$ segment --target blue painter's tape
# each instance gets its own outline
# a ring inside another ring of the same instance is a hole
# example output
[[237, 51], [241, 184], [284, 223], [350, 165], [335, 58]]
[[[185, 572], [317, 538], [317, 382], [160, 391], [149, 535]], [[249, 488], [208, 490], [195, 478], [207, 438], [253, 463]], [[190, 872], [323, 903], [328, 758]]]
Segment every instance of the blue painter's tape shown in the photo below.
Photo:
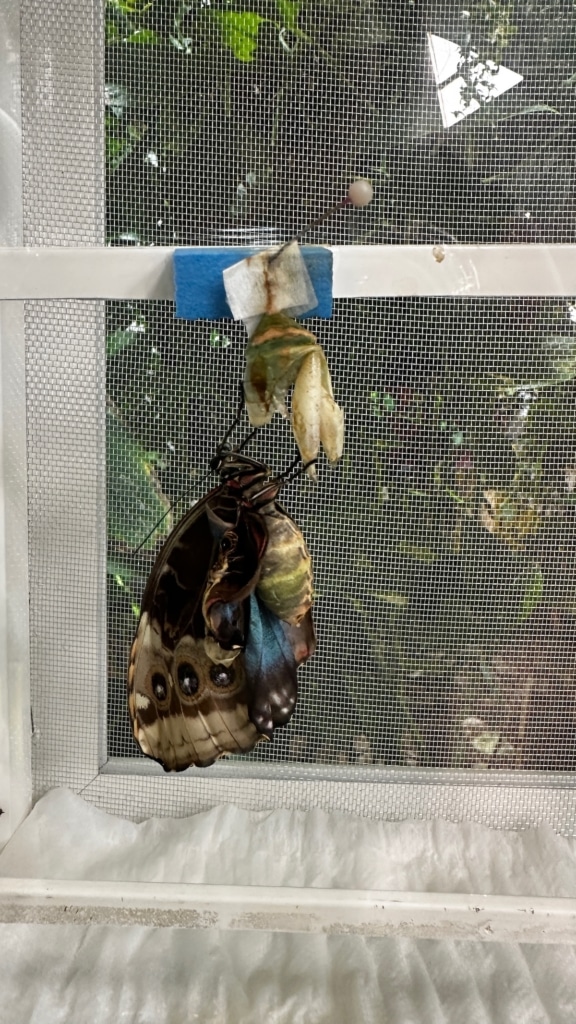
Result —
[[[226, 299], [222, 271], [261, 250], [252, 248], [231, 247], [215, 248], [177, 248], [174, 254], [174, 266], [176, 317], [190, 320], [227, 318], [232, 319], [232, 315]], [[332, 315], [332, 252], [324, 247], [309, 246], [301, 249], [318, 301], [317, 307], [304, 314], [304, 318], [315, 317], [329, 319]]]

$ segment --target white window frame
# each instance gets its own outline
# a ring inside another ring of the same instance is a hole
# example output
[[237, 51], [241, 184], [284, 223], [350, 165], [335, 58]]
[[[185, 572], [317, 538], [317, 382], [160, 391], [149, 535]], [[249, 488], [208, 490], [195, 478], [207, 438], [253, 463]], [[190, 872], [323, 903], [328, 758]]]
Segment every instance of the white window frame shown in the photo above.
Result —
[[[171, 248], [23, 247], [20, 222], [21, 192], [18, 145], [19, 112], [9, 85], [0, 75], [0, 115], [6, 115], [15, 128], [14, 145], [0, 147], [0, 181], [9, 181], [11, 222], [0, 222], [0, 555], [0, 809], [0, 849], [32, 805], [29, 672], [28, 593], [23, 301], [50, 299], [116, 300], [173, 298]], [[125, 884], [2, 878], [0, 882], [0, 921], [135, 923], [146, 909], [150, 923], [189, 927], [256, 928], [304, 931], [356, 931], [360, 933], [546, 942], [575, 942], [576, 900], [397, 893], [138, 884], [137, 892]], [[322, 779], [306, 766], [245, 766], [223, 764], [169, 778], [152, 762], [107, 761], [101, 739], [90, 748], [72, 783], [91, 801], [140, 818], [154, 812], [162, 802], [203, 809], [232, 796], [238, 804], [250, 805], [251, 778], [266, 775], [265, 806], [318, 806], [349, 811], [349, 786], [361, 786], [363, 811], [394, 819], [398, 786], [405, 787], [402, 804], [418, 817], [472, 820], [512, 828], [552, 819], [558, 822], [576, 822], [576, 780], [572, 773], [456, 773], [445, 783], [442, 773], [405, 769], [326, 769]], [[576, 246], [519, 245], [515, 246], [333, 246], [335, 298], [410, 296], [576, 296]], [[70, 758], [74, 756], [69, 715], [64, 713], [62, 731], [43, 740], [55, 750], [54, 784], [70, 784]], [[1, 35], [13, 56], [18, 52], [18, 1], [9, 0], [0, 16]], [[103, 699], [93, 693], [82, 711], [102, 715]], [[514, 790], [514, 811], [507, 813], [507, 793]], [[93, 493], [102, 497], [99, 479], [93, 479]], [[129, 789], [126, 774], [139, 775]], [[90, 554], [97, 561], [101, 554], [96, 547]]]

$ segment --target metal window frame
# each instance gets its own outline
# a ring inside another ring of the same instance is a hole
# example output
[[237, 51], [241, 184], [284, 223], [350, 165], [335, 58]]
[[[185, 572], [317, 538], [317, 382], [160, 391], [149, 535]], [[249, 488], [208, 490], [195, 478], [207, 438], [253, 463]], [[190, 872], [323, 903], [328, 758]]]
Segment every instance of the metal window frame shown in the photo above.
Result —
[[[16, 214], [9, 230], [0, 223], [0, 449], [0, 808], [5, 800], [10, 811], [0, 817], [0, 848], [32, 804], [29, 699], [28, 575], [26, 521], [24, 366], [23, 300], [171, 299], [171, 249], [52, 246], [22, 248], [20, 169], [17, 147], [11, 153], [12, 209]], [[171, 926], [323, 931], [544, 942], [576, 942], [576, 900], [393, 893], [137, 884], [137, 892], [126, 883], [0, 879], [0, 921], [157, 924]], [[576, 821], [576, 791], [572, 774], [507, 773], [487, 779], [484, 773], [453, 774], [448, 785], [439, 773], [387, 769], [371, 774], [328, 769], [323, 780], [305, 770], [266, 770], [271, 776], [264, 791], [267, 806], [323, 806], [350, 811], [349, 786], [355, 786], [355, 808], [389, 818], [397, 817], [394, 795], [399, 785], [410, 790], [402, 805], [418, 817], [476, 820], [511, 828], [554, 818], [559, 822]], [[576, 296], [576, 246], [517, 246], [417, 247], [413, 246], [333, 247], [335, 297], [417, 296]], [[263, 777], [261, 768], [245, 768], [240, 779], [232, 766], [214, 766], [209, 775], [198, 770], [177, 778], [164, 776], [154, 765], [139, 765], [137, 784], [126, 783], [127, 762], [104, 762], [101, 744], [94, 742], [73, 782], [91, 802], [139, 817], [151, 813], [163, 796], [180, 805], [180, 813], [213, 805], [233, 792], [239, 805], [250, 806], [253, 774]], [[65, 730], [51, 741], [58, 749], [53, 785], [69, 783], [72, 748]], [[62, 192], [58, 199], [63, 243], [79, 234], [73, 196]], [[16, 55], [19, 51], [19, 0], [7, 0], [8, 29], [4, 37]], [[42, 153], [36, 165], [36, 207], [43, 202]], [[86, 232], [97, 242], [100, 222], [96, 201]], [[97, 23], [101, 16], [101, 0], [85, 0], [85, 11]], [[103, 708], [94, 694], [87, 712], [100, 715]], [[7, 110], [7, 93], [0, 78], [0, 111]], [[64, 40], [54, 39], [51, 56], [55, 63]], [[93, 304], [95, 341], [102, 322]], [[98, 475], [91, 482], [94, 494], [103, 497]], [[506, 811], [510, 791], [515, 791], [515, 811]], [[100, 172], [97, 144], [93, 154], [95, 176]], [[19, 110], [13, 118], [18, 143]], [[11, 75], [18, 75], [18, 62], [11, 63]], [[4, 173], [7, 150], [0, 151]]]
[[451, 939], [490, 942], [516, 942], [542, 944], [573, 944], [576, 939], [576, 900], [470, 894], [422, 893], [404, 891], [338, 890], [305, 888], [132, 882], [87, 882], [12, 878], [0, 880], [0, 923], [24, 923], [131, 926], [144, 924], [154, 927], [331, 934], [404, 938]]
[[[450, 775], [418, 769], [326, 767], [321, 770], [308, 766], [216, 763], [209, 771], [194, 768], [175, 778], [166, 778], [158, 765], [141, 759], [107, 759], [105, 740], [105, 701], [95, 692], [78, 709], [84, 719], [98, 714], [98, 738], [86, 742], [83, 765], [75, 765], [76, 724], [69, 705], [63, 706], [58, 737], [43, 734], [38, 741], [39, 756], [50, 762], [50, 785], [73, 784], [95, 803], [109, 809], [122, 803], [126, 776], [138, 776], [139, 796], [131, 794], [127, 805], [132, 813], [144, 816], [154, 813], [159, 787], [170, 805], [192, 810], [207, 807], [231, 794], [242, 806], [250, 806], [250, 779], [266, 780], [268, 805], [316, 805], [318, 800], [337, 811], [350, 806], [349, 785], [363, 786], [365, 803], [375, 817], [395, 817], [394, 787], [407, 786], [415, 816], [437, 817], [483, 821], [514, 829], [546, 820], [569, 832], [576, 821], [576, 780], [572, 773], [503, 772], [487, 777], [486, 773], [451, 770]], [[427, 246], [334, 247], [334, 295], [339, 297], [425, 295], [462, 297], [465, 282], [475, 282], [472, 298], [505, 295], [576, 295], [576, 250], [570, 246], [457, 246], [447, 250], [441, 263]], [[0, 248], [0, 309], [16, 308], [22, 300], [87, 300], [93, 309], [95, 299], [173, 299], [172, 262], [174, 249], [91, 247]], [[83, 480], [85, 503], [102, 502], [95, 519], [104, 521], [104, 493], [98, 467]], [[100, 564], [104, 577], [103, 554], [95, 534], [86, 537], [85, 566], [78, 565], [79, 576]], [[513, 814], [491, 813], [494, 797], [508, 789], [523, 793]], [[98, 631], [97, 617], [102, 615], [102, 594], [88, 611], [81, 631], [84, 637]], [[51, 696], [51, 720], [60, 716], [56, 697]], [[95, 418], [89, 428], [101, 434], [101, 423]], [[59, 376], [59, 364], [44, 371]], [[100, 688], [105, 676], [99, 671]]]
[[[6, 879], [0, 881], [0, 920], [47, 923], [144, 923], [154, 926], [344, 932], [361, 934], [508, 941], [573, 943], [576, 939], [576, 900], [444, 894], [427, 894], [223, 886], [170, 886], [138, 885], [138, 893], [124, 883], [58, 881], [47, 879]], [[397, 819], [398, 787], [402, 787], [402, 808], [417, 817], [478, 821], [500, 827], [519, 828], [554, 819], [555, 825], [576, 821], [576, 781], [571, 773], [512, 773], [452, 772], [447, 782], [442, 772], [387, 768], [372, 770], [328, 768], [321, 775], [306, 766], [214, 765], [208, 774], [198, 768], [176, 777], [168, 777], [153, 763], [103, 759], [101, 744], [94, 744], [74, 781], [85, 797], [97, 805], [141, 818], [153, 813], [161, 800], [180, 809], [179, 813], [207, 808], [230, 797], [241, 806], [252, 806], [253, 778], [259, 778], [265, 806], [318, 806], [334, 810], [350, 811], [350, 786], [354, 789], [354, 810], [382, 818]], [[103, 248], [40, 250], [13, 248], [0, 251], [1, 310], [17, 310], [22, 299], [172, 298], [171, 250], [118, 250]], [[483, 279], [478, 267], [507, 265], [504, 294], [526, 294], [527, 271], [538, 276], [540, 295], [576, 294], [576, 251], [570, 247], [460, 248], [450, 277], [444, 279], [441, 295], [463, 295], [459, 282], [476, 260], [477, 295], [502, 295], [502, 274]], [[335, 294], [360, 294], [353, 274], [360, 264], [371, 267], [369, 281], [362, 279], [363, 294], [406, 294], [405, 276], [391, 277], [405, 256], [411, 268], [423, 268], [431, 261], [429, 249], [385, 247], [360, 251], [356, 248], [336, 250]], [[69, 782], [69, 756], [65, 729], [58, 739], [60, 758], [53, 781], [55, 785]], [[9, 335], [2, 348], [2, 358], [13, 352]], [[23, 756], [19, 768], [30, 771]]]
[[[29, 811], [32, 795], [29, 664], [26, 453], [26, 419], [24, 369], [24, 304], [20, 302], [0, 303], [0, 811], [0, 849]], [[19, 8], [10, 3], [0, 8], [0, 191], [2, 198], [0, 209], [0, 245], [19, 246], [23, 241], [22, 205], [21, 114], [19, 91], [13, 82], [19, 74]]]

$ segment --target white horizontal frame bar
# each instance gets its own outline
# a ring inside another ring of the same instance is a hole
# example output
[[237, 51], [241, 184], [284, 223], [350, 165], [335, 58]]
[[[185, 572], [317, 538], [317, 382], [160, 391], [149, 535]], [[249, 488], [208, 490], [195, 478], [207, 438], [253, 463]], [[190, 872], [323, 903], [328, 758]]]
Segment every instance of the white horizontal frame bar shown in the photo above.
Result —
[[0, 923], [131, 925], [209, 929], [338, 934], [535, 943], [576, 943], [576, 899], [534, 897], [299, 888], [132, 882], [78, 881], [0, 878]]
[[[334, 270], [333, 293], [335, 298], [419, 296], [576, 296], [576, 245], [533, 245], [507, 246], [333, 246]], [[0, 248], [0, 300], [71, 299], [144, 300], [173, 298], [172, 258], [174, 247], [66, 247], [20, 248]]]
[[[245, 779], [256, 779], [324, 782], [328, 781], [341, 782], [420, 785], [426, 787], [437, 785], [453, 787], [516, 788], [544, 789], [548, 794], [551, 789], [563, 789], [576, 797], [576, 772], [566, 771], [512, 770], [499, 769], [497, 773], [474, 769], [442, 768], [436, 769], [406, 766], [378, 765], [335, 765], [298, 762], [266, 762], [224, 757], [209, 767], [210, 779], [234, 780], [240, 775]], [[144, 757], [109, 757], [99, 769], [99, 773], [110, 776], [146, 776], [166, 780], [167, 774], [159, 763]], [[179, 779], [193, 778], [207, 780], [207, 769], [192, 767], [177, 775]]]

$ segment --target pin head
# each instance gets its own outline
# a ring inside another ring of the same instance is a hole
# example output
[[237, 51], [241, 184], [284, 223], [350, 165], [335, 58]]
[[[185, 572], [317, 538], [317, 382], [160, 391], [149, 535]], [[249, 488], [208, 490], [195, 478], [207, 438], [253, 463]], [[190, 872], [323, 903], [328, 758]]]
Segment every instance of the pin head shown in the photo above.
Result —
[[349, 185], [347, 196], [349, 203], [355, 207], [364, 207], [370, 204], [373, 197], [373, 188], [371, 182], [365, 178], [359, 178]]

